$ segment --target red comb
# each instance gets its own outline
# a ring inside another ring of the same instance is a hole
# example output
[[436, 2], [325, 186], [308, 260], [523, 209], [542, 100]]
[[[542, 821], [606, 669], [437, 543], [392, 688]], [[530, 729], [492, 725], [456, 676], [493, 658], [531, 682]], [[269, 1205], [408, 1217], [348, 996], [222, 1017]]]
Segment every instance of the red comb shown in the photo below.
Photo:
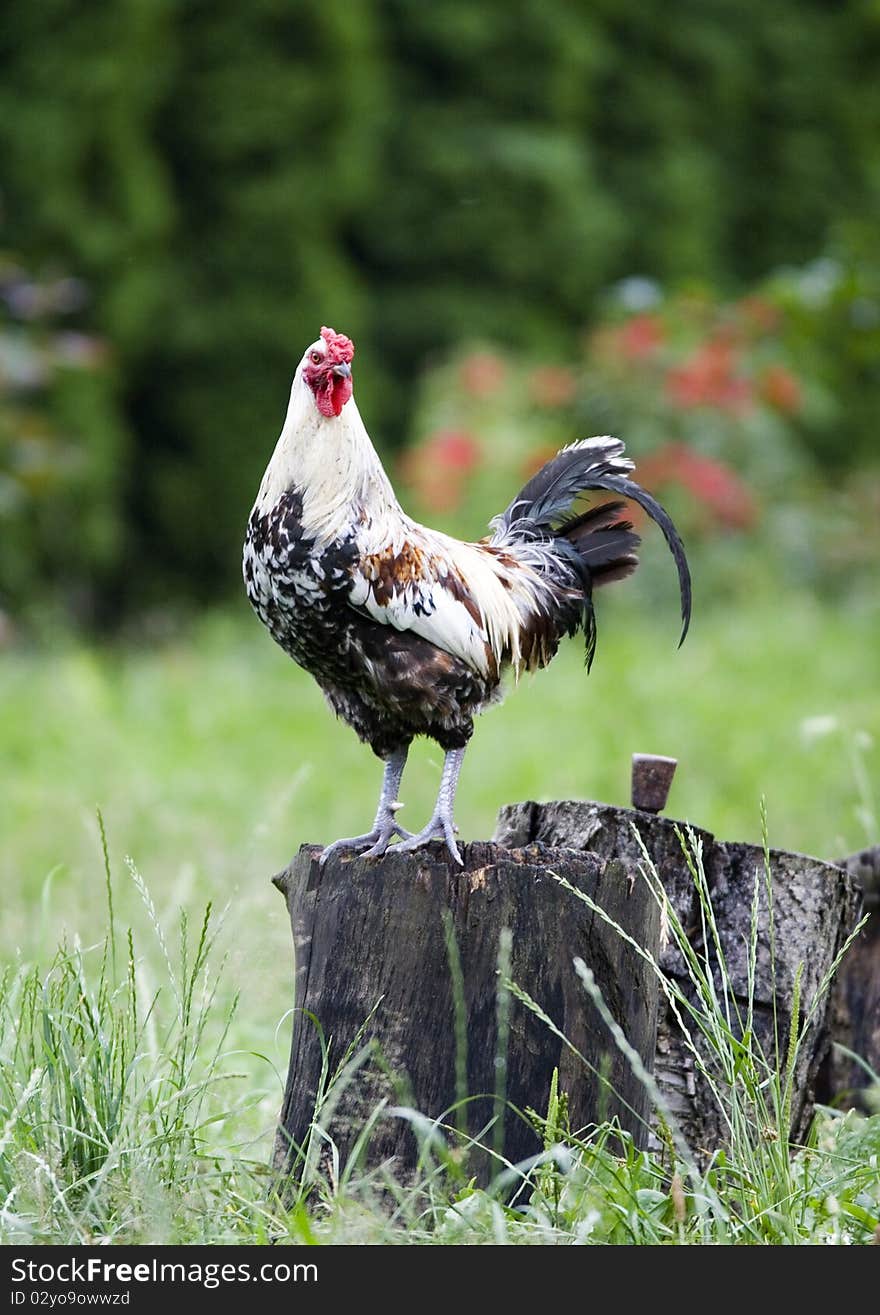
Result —
[[354, 344], [348, 337], [328, 327], [321, 327], [321, 336], [326, 344], [327, 350], [327, 359], [333, 363], [341, 363], [350, 364], [354, 354]]

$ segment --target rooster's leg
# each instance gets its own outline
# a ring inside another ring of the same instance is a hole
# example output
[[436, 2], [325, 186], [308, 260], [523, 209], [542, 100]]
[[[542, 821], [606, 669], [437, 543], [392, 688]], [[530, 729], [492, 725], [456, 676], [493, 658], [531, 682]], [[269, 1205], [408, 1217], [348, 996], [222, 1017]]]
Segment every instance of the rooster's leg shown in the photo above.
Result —
[[434, 839], [443, 839], [451, 856], [458, 864], [463, 864], [454, 836], [455, 828], [453, 817], [454, 802], [458, 779], [465, 751], [463, 747], [447, 751], [445, 758], [440, 787], [432, 818], [423, 830], [405, 840], [396, 847], [396, 851], [412, 851]]
[[401, 806], [396, 798], [407, 759], [408, 748], [404, 748], [393, 753], [386, 759], [381, 792], [375, 822], [371, 832], [356, 837], [341, 839], [326, 847], [321, 854], [319, 861], [322, 867], [331, 854], [350, 849], [358, 850], [369, 846], [366, 857], [377, 857], [384, 853], [393, 837], [409, 838], [411, 834], [396, 823], [396, 812]]

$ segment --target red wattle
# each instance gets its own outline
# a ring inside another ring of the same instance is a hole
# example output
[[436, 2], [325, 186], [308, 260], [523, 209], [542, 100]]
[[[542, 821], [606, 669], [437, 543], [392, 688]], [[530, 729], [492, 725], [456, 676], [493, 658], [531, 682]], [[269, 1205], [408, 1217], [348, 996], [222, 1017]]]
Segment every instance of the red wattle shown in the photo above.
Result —
[[324, 386], [315, 389], [315, 400], [320, 413], [327, 418], [338, 417], [346, 403], [352, 395], [352, 381], [351, 377], [344, 378], [331, 375]]
[[334, 414], [338, 416], [352, 395], [353, 387], [352, 376], [346, 377], [334, 377], [331, 386], [331, 392]]

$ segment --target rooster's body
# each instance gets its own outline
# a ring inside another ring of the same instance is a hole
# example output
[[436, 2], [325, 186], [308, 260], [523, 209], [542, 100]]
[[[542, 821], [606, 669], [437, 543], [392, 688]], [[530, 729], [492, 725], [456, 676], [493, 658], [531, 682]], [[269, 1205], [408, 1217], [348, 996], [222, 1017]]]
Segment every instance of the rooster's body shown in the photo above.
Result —
[[[503, 674], [541, 668], [553, 658], [562, 637], [584, 628], [589, 661], [595, 641], [592, 588], [633, 572], [639, 537], [619, 518], [620, 501], [572, 515], [573, 501], [587, 489], [609, 490], [639, 502], [662, 528], [678, 565], [685, 632], [690, 614], [690, 582], [683, 548], [670, 520], [656, 502], [628, 477], [632, 467], [619, 440], [603, 436], [574, 444], [548, 462], [493, 525], [493, 535], [478, 543], [464, 543], [416, 523], [401, 510], [351, 396], [352, 343], [326, 328], [302, 359], [294, 380], [286, 420], [249, 520], [244, 552], [244, 576], [250, 602], [279, 645], [317, 680], [332, 707], [387, 764], [374, 830], [328, 848], [366, 848], [377, 857], [397, 835], [408, 849], [439, 836], [458, 860], [452, 812], [457, 777], [476, 714], [498, 697]], [[397, 793], [409, 745], [418, 734], [432, 737], [447, 752], [435, 815], [419, 835], [410, 836], [396, 824]]]

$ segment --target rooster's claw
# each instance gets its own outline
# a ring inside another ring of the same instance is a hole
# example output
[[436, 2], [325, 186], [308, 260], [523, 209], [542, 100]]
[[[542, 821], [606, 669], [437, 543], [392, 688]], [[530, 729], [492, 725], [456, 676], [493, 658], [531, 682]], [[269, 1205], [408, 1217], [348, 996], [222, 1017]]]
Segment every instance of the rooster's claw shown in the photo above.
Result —
[[395, 823], [392, 816], [388, 823], [361, 836], [340, 839], [327, 846], [319, 857], [319, 866], [323, 868], [330, 856], [347, 851], [358, 851], [366, 848], [366, 852], [360, 856], [364, 858], [376, 858], [384, 854], [391, 840], [396, 836], [408, 841], [412, 834]]

